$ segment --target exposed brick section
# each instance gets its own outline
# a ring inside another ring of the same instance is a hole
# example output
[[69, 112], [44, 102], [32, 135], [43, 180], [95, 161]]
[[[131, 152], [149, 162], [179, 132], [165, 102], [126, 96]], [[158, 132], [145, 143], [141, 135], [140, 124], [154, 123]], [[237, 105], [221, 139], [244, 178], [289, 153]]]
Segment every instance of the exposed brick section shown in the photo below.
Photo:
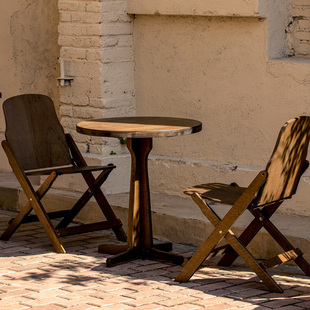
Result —
[[[76, 310], [99, 309], [120, 310], [132, 309], [150, 310], [169, 309], [174, 310], [199, 309], [218, 310], [222, 309], [263, 310], [273, 309], [290, 310], [304, 310], [310, 308], [309, 295], [310, 291], [309, 278], [298, 269], [294, 267], [278, 267], [275, 271], [275, 278], [284, 290], [284, 294], [270, 293], [249, 268], [239, 264], [230, 268], [221, 268], [215, 265], [215, 261], [205, 264], [188, 283], [179, 283], [172, 281], [182, 267], [169, 264], [145, 260], [138, 260], [111, 268], [107, 268], [104, 263], [108, 256], [97, 252], [98, 244], [117, 242], [108, 231], [62, 238], [67, 250], [67, 254], [59, 254], [55, 253], [40, 224], [23, 225], [8, 242], [0, 241], [0, 310], [18, 309], [53, 310], [69, 309]], [[174, 251], [186, 256], [197, 248], [182, 245], [174, 244]], [[0, 230], [3, 231], [7, 224], [10, 212], [0, 210]], [[22, 237], [27, 232], [27, 238]]]
[[293, 23], [291, 28], [291, 32], [293, 39], [295, 52], [295, 56], [300, 56], [310, 58], [310, 0], [294, 0], [292, 3], [292, 11]]
[[78, 135], [74, 127], [78, 121], [95, 118], [128, 115], [128, 111], [133, 115], [135, 111], [134, 86], [133, 75], [134, 71], [133, 54], [133, 32], [132, 19], [126, 12], [126, 0], [59, 0], [58, 4], [60, 15], [59, 33], [60, 57], [64, 61], [65, 75], [75, 77], [70, 86], [60, 86], [60, 98], [61, 104], [59, 112], [64, 130], [72, 134], [81, 151], [102, 155], [102, 145], [110, 143], [110, 140], [101, 139]]

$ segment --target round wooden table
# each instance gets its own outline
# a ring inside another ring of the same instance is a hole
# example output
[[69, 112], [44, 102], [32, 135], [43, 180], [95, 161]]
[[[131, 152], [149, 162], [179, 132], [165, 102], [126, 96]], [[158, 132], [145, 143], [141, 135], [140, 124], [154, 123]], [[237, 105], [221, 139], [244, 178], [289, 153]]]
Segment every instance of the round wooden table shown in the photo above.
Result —
[[116, 118], [107, 118], [81, 122], [77, 124], [76, 129], [78, 133], [94, 136], [125, 138], [127, 139], [127, 146], [131, 154], [132, 161], [131, 172], [130, 189], [127, 246], [113, 246], [103, 245], [99, 246], [98, 251], [102, 253], [112, 253], [116, 255], [107, 259], [107, 266], [111, 267], [116, 265], [136, 259], [157, 259], [170, 261], [179, 264], [183, 264], [183, 256], [165, 252], [172, 250], [172, 243], [153, 244], [150, 195], [148, 172], [148, 156], [152, 148], [152, 138], [157, 137], [172, 137], [192, 134], [201, 131], [202, 127], [201, 122], [192, 119], [165, 117], [118, 117]]

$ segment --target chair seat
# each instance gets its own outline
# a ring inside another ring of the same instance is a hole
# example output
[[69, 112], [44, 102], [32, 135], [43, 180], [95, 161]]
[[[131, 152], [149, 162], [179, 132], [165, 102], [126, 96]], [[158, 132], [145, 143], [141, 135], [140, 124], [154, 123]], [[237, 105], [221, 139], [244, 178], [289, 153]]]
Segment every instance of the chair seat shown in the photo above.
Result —
[[208, 184], [203, 184], [190, 187], [184, 190], [184, 194], [191, 195], [197, 193], [203, 198], [208, 200], [225, 204], [233, 205], [244, 192], [246, 188], [234, 185], [230, 185], [219, 183], [206, 183]]
[[25, 171], [26, 175], [48, 175], [53, 172], [54, 172], [58, 175], [66, 174], [70, 174], [86, 172], [95, 171], [100, 171], [109, 168], [117, 168], [112, 164], [110, 164], [106, 166], [73, 166], [59, 167], [55, 168], [55, 167], [39, 169]]

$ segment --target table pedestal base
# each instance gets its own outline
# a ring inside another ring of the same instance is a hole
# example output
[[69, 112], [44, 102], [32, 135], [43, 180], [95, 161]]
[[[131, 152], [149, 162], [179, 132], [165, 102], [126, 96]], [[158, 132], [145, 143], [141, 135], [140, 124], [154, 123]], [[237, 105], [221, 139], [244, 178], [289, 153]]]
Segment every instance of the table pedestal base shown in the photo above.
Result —
[[152, 148], [152, 138], [127, 138], [127, 146], [131, 154], [132, 163], [131, 168], [130, 194], [128, 216], [128, 225], [127, 246], [122, 246], [112, 245], [108, 246], [104, 245], [99, 246], [98, 252], [102, 253], [117, 254], [107, 259], [106, 265], [110, 267], [137, 259], [162, 260], [171, 262], [177, 264], [182, 264], [184, 260], [183, 256], [167, 252], [172, 250], [172, 243], [153, 244], [153, 239], [151, 215], [151, 209], [148, 173], [148, 156]]
[[184, 260], [183, 256], [176, 254], [166, 252], [172, 250], [172, 245], [170, 242], [162, 243], [155, 244], [152, 248], [148, 248], [136, 247], [130, 248], [126, 245], [101, 245], [97, 248], [99, 253], [117, 254], [107, 259], [106, 264], [107, 267], [111, 267], [128, 262], [134, 260], [139, 259], [158, 260], [162, 260], [171, 262], [175, 264], [182, 264]]

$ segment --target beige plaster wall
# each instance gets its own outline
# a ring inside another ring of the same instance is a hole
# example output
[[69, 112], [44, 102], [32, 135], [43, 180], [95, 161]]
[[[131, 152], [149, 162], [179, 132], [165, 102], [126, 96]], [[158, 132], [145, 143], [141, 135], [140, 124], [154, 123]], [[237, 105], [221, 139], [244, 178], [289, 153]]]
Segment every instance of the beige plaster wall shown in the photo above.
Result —
[[[2, 110], [2, 104], [4, 100], [12, 96], [25, 93], [41, 93], [52, 97], [57, 107], [59, 104], [59, 95], [56, 80], [59, 75], [58, 62], [59, 53], [58, 38], [58, 15], [57, 0], [43, 1], [45, 0], [11, 0], [9, 1], [1, 1], [0, 8], [0, 81], [0, 92], [2, 92], [0, 118], [0, 140], [4, 139], [5, 122]], [[0, 152], [0, 170], [5, 171], [10, 170], [5, 156], [1, 147]]]
[[[203, 124], [203, 132], [190, 136], [161, 139], [154, 139], [154, 149], [151, 154], [150, 166], [151, 186], [153, 191], [174, 195], [183, 195], [182, 191], [186, 186], [213, 181], [236, 181], [241, 185], [246, 186], [259, 170], [264, 168], [273, 149], [280, 127], [288, 120], [296, 116], [305, 114], [310, 115], [309, 101], [310, 97], [310, 63], [306, 60], [287, 58], [272, 61], [268, 60], [267, 49], [267, 19], [259, 18], [135, 15], [134, 26], [136, 104], [138, 115], [153, 115], [186, 117], [200, 120]], [[309, 184], [307, 178], [303, 178], [297, 198], [290, 204], [286, 204], [282, 210], [287, 213], [310, 216], [310, 208], [308, 202]]]

